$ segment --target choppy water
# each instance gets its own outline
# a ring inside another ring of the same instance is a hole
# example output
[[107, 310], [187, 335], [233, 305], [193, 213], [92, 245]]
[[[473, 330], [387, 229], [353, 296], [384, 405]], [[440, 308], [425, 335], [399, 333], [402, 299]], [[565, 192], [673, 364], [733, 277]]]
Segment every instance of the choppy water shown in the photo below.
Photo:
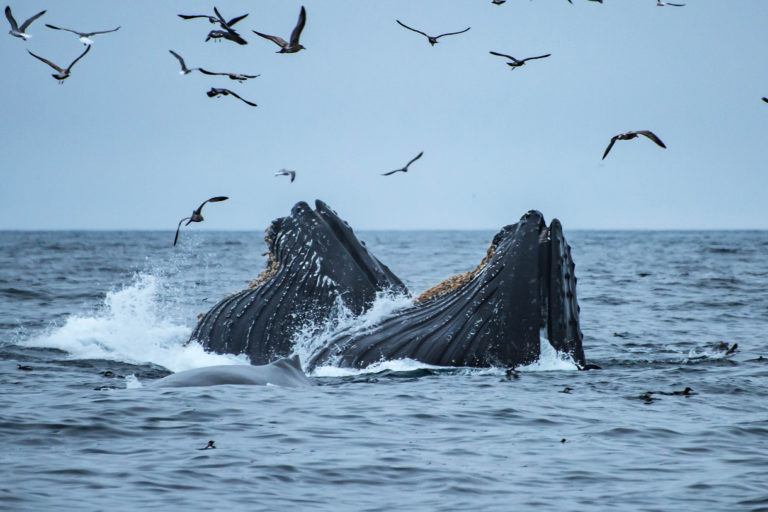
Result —
[[[425, 369], [412, 362], [396, 362], [363, 373], [324, 369], [313, 377], [320, 386], [305, 389], [233, 386], [160, 390], [145, 385], [171, 371], [244, 360], [207, 354], [197, 346], [182, 347], [197, 317], [225, 294], [240, 289], [264, 267], [262, 233], [187, 231], [180, 247], [172, 250], [169, 233], [67, 232], [0, 232], [0, 510], [210, 510], [556, 510], [768, 510], [768, 232], [567, 232], [566, 236], [574, 249], [586, 358], [604, 369], [582, 373], [552, 354], [508, 379], [502, 369]], [[416, 292], [453, 273], [473, 268], [485, 254], [492, 232], [362, 232], [369, 248]], [[693, 388], [690, 396], [644, 394], [679, 390]], [[382, 299], [372, 317], [398, 306]], [[731, 356], [715, 347], [722, 342], [739, 347]], [[199, 450], [214, 439], [216, 450]]]

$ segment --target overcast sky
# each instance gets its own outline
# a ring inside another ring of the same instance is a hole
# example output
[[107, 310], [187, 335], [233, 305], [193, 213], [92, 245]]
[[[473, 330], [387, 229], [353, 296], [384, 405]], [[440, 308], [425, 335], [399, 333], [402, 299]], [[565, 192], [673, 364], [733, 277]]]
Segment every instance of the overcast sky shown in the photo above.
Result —
[[[175, 14], [212, 14], [214, 3], [201, 1], [99, 0], [17, 1], [10, 4], [19, 23], [44, 8], [49, 11], [31, 25], [27, 43], [4, 33], [0, 40], [2, 105], [0, 229], [175, 229], [177, 222], [207, 197], [228, 194], [230, 201], [206, 206], [204, 229], [263, 230], [273, 218], [286, 215], [295, 201], [323, 199], [356, 229], [495, 229], [515, 221], [530, 208], [561, 219], [566, 229], [635, 228], [659, 229], [768, 228], [768, 105], [760, 99], [768, 94], [768, 3], [764, 0], [688, 0], [685, 7], [657, 7], [654, 0], [572, 0], [510, 0], [498, 7], [485, 0], [306, 0], [307, 23], [300, 42], [308, 49], [295, 54], [276, 54], [277, 46], [253, 34], [254, 29], [288, 38], [303, 3], [289, 0], [216, 1], [225, 18], [251, 13], [235, 27], [249, 44], [203, 42], [212, 25], [204, 20], [183, 21]], [[62, 86], [50, 76], [52, 69], [26, 53], [28, 49], [65, 67], [85, 49], [75, 35], [46, 28], [45, 23], [87, 32], [123, 26], [119, 32], [99, 36]], [[244, 84], [196, 73], [182, 76], [169, 48], [180, 53], [191, 67], [262, 75]], [[645, 138], [617, 143], [603, 162], [602, 154], [613, 134], [639, 129], [652, 129], [669, 147], [663, 150]], [[426, 39], [397, 25], [396, 19], [432, 34], [472, 29], [430, 46]], [[553, 54], [513, 71], [489, 49], [520, 57]], [[259, 105], [254, 109], [231, 97], [208, 99], [209, 87], [227, 87]], [[400, 167], [422, 150], [425, 155], [406, 173], [383, 178], [380, 173]], [[272, 175], [281, 168], [296, 169], [296, 182]]]

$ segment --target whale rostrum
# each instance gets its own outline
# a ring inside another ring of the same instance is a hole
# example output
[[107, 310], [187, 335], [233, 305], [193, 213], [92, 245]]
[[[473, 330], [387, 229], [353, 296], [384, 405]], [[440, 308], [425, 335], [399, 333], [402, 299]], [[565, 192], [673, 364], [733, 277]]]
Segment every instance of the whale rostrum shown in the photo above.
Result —
[[[307, 362], [308, 369], [329, 365], [362, 368], [379, 361], [408, 358], [432, 365], [484, 367], [494, 366], [509, 367], [532, 363], [539, 358], [542, 335], [558, 351], [568, 354], [579, 367], [585, 366], [573, 261], [559, 221], [555, 219], [547, 226], [540, 212], [531, 210], [516, 223], [503, 228], [494, 237], [483, 261], [473, 270], [450, 278], [414, 298], [412, 305], [362, 329], [353, 326], [332, 335], [324, 345], [316, 349]], [[293, 337], [303, 328], [313, 325], [320, 327], [329, 320], [340, 303], [358, 316], [369, 308], [379, 292], [409, 293], [404, 284], [357, 239], [350, 226], [320, 200], [314, 211], [303, 201], [292, 208], [291, 215], [273, 221], [265, 237], [270, 254], [266, 269], [247, 289], [223, 299], [202, 318], [190, 339], [198, 341], [207, 349], [220, 353], [247, 354], [253, 364], [265, 364], [293, 353]]]

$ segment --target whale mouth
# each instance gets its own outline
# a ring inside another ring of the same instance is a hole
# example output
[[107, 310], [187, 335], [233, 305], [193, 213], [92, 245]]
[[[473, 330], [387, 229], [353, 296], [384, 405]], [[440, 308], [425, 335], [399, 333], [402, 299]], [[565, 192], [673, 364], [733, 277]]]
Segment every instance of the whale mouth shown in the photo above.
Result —
[[[555, 219], [547, 226], [541, 213], [531, 210], [516, 223], [502, 228], [494, 237], [484, 258], [475, 269], [449, 278], [419, 295], [410, 305], [397, 310], [371, 324], [352, 325], [323, 338], [323, 345], [314, 349], [307, 361], [308, 370], [331, 364], [346, 367], [363, 368], [384, 360], [411, 359], [436, 366], [507, 367], [530, 364], [540, 358], [542, 334], [555, 350], [568, 356], [578, 365], [585, 365], [573, 262], [560, 222]], [[352, 315], [361, 315], [372, 305], [377, 295], [388, 290], [407, 295], [404, 283], [368, 251], [345, 221], [319, 199], [314, 210], [301, 201], [294, 206], [289, 216], [274, 220], [265, 234], [269, 256], [266, 268], [246, 289], [222, 300], [204, 316], [190, 338], [217, 352], [247, 354], [253, 364], [264, 364], [291, 354], [296, 349], [292, 340], [299, 333], [304, 336], [316, 326], [326, 326], [341, 305]]]

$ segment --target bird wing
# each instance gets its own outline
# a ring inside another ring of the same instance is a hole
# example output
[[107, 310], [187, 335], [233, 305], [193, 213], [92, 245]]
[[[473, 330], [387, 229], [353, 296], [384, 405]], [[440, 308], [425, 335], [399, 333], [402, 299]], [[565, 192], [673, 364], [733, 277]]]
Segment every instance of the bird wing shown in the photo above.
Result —
[[204, 74], [213, 76], [222, 75], [227, 75], [227, 73], [212, 72], [204, 69], [202, 68], [198, 68], [199, 71]]
[[196, 209], [194, 213], [201, 214], [201, 211], [205, 204], [209, 202], [218, 202], [223, 201], [229, 199], [227, 196], [217, 196], [209, 199], [205, 201]]
[[247, 14], [249, 13], [233, 18], [227, 22], [227, 25], [231, 27], [233, 25], [237, 23], [249, 15]]
[[59, 72], [63, 74], [64, 70], [55, 64], [48, 60], [35, 54], [28, 50], [27, 50], [32, 56], [38, 59], [47, 64], [58, 71]]
[[618, 136], [613, 136], [615, 137], [612, 137], [610, 142], [606, 149], [602, 158], [602, 159], [606, 159], [605, 158], [613, 146], [615, 142], [618, 138]]
[[291, 46], [295, 46], [299, 44], [299, 39], [304, 28], [306, 21], [306, 12], [304, 6], [302, 6], [300, 12], [296, 25], [293, 30], [291, 34], [290, 41]]
[[294, 171], [289, 171], [291, 179], [290, 180], [292, 183], [295, 180], [296, 172]]
[[85, 33], [86, 37], [95, 35], [109, 33], [114, 32], [120, 29], [122, 27], [118, 26], [117, 28], [111, 30], [99, 31], [91, 32], [86, 34]]
[[413, 31], [422, 35], [428, 38], [431, 37], [425, 33], [421, 31], [410, 27], [404, 24], [398, 20], [396, 20], [396, 22], [406, 29]]
[[245, 99], [241, 97], [237, 94], [231, 91], [228, 91], [229, 93], [230, 94], [244, 102], [249, 105], [254, 106], [252, 107], [257, 107], [258, 105]]
[[505, 57], [514, 61], [515, 62], [520, 62], [519, 60], [514, 57], [513, 57], [510, 55], [498, 53], [499, 52], [490, 51], [489, 53], [496, 56], [500, 56]]
[[24, 22], [21, 26], [21, 32], [25, 32], [29, 25], [41, 16], [46, 13], [46, 10], [43, 10], [30, 18]]
[[212, 23], [214, 23], [218, 21], [215, 17], [208, 15], [188, 15], [178, 14], [178, 16], [184, 19], [205, 18], [206, 18]]
[[186, 72], [188, 69], [183, 58], [178, 54], [172, 50], [168, 51], [180, 62], [182, 70]]
[[268, 39], [272, 41], [279, 46], [284, 48], [284, 47], [288, 46], [288, 44], [285, 40], [278, 36], [274, 36], [266, 34], [260, 33], [254, 30], [253, 32], [258, 35], [266, 39]]
[[48, 24], [44, 25], [52, 29], [59, 30], [68, 31], [75, 34], [80, 35], [84, 35], [76, 31], [70, 29], [64, 28], [59, 27]]
[[767, 103], [768, 103], [768, 98], [764, 97], [762, 97], [762, 100]]
[[18, 26], [17, 23], [12, 14], [10, 6], [6, 6], [5, 11], [5, 15], [9, 22], [11, 26], [12, 30], [18, 30]]
[[227, 29], [228, 25], [226, 21], [223, 16], [219, 13], [218, 9], [214, 6], [214, 12], [216, 15], [216, 21], [223, 27], [221, 28]]
[[393, 174], [397, 172], [406, 172], [406, 170], [404, 169], [398, 169], [386, 173], [382, 173], [382, 176], [388, 176]]
[[446, 33], [436, 36], [435, 39], [437, 39], [444, 36], [460, 34], [470, 30], [471, 27], [467, 27], [467, 28], [461, 31], [456, 32]]
[[423, 152], [422, 150], [417, 156], [412, 159], [406, 164], [405, 169], [407, 169], [411, 164], [423, 156]]
[[69, 72], [72, 68], [76, 62], [77, 62], [89, 52], [91, 48], [91, 45], [87, 45], [86, 50], [72, 62], [69, 66], [66, 71]]
[[525, 61], [538, 59], [545, 58], [551, 56], [551, 54], [546, 54], [546, 55], [531, 57], [523, 59], [521, 62], [525, 62]]
[[685, 6], [685, 4], [679, 4], [675, 3], [665, 2], [665, 5], [674, 6]]
[[180, 228], [182, 223], [186, 220], [188, 220], [192, 217], [187, 217], [180, 220], [178, 225], [177, 228], [175, 236], [173, 245], [175, 246], [177, 243], [179, 235]]
[[648, 138], [654, 142], [658, 145], [663, 148], [667, 148], [666, 147], [662, 141], [652, 132], [648, 130], [641, 130], [641, 131], [634, 132], [638, 134], [642, 135]]
[[254, 75], [247, 75], [241, 74], [243, 75], [238, 75], [243, 77], [249, 79], [260, 77], [260, 74]]

